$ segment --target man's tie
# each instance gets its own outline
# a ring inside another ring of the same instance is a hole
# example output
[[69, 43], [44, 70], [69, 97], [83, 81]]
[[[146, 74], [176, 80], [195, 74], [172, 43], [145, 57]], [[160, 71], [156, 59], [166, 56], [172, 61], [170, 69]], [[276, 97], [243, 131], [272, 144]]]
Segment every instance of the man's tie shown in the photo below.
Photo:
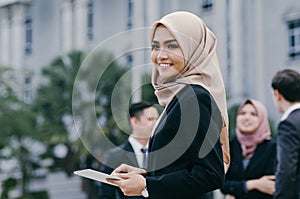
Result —
[[148, 164], [147, 153], [148, 149], [144, 148], [142, 148], [141, 151], [143, 154], [143, 168], [146, 169], [147, 169]]

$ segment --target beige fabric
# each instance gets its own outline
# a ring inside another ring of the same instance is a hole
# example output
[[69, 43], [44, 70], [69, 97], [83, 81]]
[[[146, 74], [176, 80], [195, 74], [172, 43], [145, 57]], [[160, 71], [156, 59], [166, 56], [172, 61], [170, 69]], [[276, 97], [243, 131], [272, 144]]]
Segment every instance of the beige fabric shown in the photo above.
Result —
[[228, 134], [228, 119], [226, 99], [225, 89], [216, 52], [216, 46], [217, 40], [213, 33], [209, 30], [201, 19], [195, 15], [189, 12], [179, 11], [167, 15], [153, 24], [150, 39], [152, 42], [157, 25], [162, 24], [170, 31], [177, 41], [182, 49], [186, 65], [180, 76], [176, 77], [173, 81], [163, 82], [159, 75], [158, 71], [153, 66], [152, 83], [155, 89], [155, 93], [161, 106], [167, 106], [168, 104], [179, 91], [184, 88], [186, 84], [192, 84], [201, 85], [209, 91], [215, 100], [221, 112], [224, 122], [224, 126], [221, 133], [220, 138], [222, 144], [223, 156], [226, 171], [227, 171], [230, 161]]

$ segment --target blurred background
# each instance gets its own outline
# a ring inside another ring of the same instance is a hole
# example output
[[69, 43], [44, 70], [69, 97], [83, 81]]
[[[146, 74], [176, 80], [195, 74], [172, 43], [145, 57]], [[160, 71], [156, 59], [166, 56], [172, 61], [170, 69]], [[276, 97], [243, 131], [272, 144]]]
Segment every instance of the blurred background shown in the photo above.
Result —
[[[228, 97], [228, 111], [230, 122], [230, 131], [234, 130], [236, 109], [241, 100], [249, 97], [258, 99], [268, 107], [273, 136], [276, 137], [275, 127], [280, 115], [273, 104], [270, 84], [272, 76], [280, 69], [289, 68], [300, 71], [300, 0], [294, 0], [187, 0], [9, 0], [0, 0], [0, 178], [0, 198], [19, 199], [96, 199], [99, 184], [73, 175], [74, 170], [85, 168], [99, 169], [105, 146], [96, 149], [86, 148], [79, 136], [85, 133], [92, 137], [100, 131], [88, 123], [89, 117], [88, 112], [81, 120], [86, 126], [77, 129], [73, 121], [74, 96], [73, 92], [74, 82], [82, 63], [93, 49], [100, 45], [101, 49], [97, 55], [95, 70], [104, 70], [95, 90], [95, 114], [105, 136], [116, 145], [122, 143], [128, 135], [116, 123], [111, 108], [114, 87], [124, 74], [129, 74], [129, 78], [125, 79], [119, 97], [130, 93], [130, 102], [145, 100], [157, 103], [151, 84], [151, 70], [149, 48], [138, 49], [140, 45], [150, 47], [148, 29], [153, 22], [169, 12], [180, 10], [190, 11], [202, 18], [218, 39], [218, 54]], [[84, 74], [88, 86], [95, 80], [94, 70]], [[101, 145], [101, 140], [93, 139], [93, 146]], [[145, 29], [144, 34], [134, 34], [137, 29]], [[84, 112], [86, 106], [82, 105], [75, 110]], [[215, 198], [223, 198], [222, 194], [215, 192]], [[124, 39], [119, 38], [120, 33], [125, 35]], [[137, 66], [147, 66], [136, 69]]]

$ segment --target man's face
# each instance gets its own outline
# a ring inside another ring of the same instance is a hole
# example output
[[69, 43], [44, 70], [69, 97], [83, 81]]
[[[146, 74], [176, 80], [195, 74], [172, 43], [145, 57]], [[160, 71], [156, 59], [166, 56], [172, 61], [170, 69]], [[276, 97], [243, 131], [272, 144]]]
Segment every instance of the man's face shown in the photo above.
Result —
[[156, 108], [152, 107], [150, 107], [145, 109], [144, 108], [142, 115], [138, 118], [136, 118], [134, 122], [132, 124], [133, 132], [135, 135], [135, 136], [143, 138], [149, 138], [156, 122], [159, 116], [159, 114]]

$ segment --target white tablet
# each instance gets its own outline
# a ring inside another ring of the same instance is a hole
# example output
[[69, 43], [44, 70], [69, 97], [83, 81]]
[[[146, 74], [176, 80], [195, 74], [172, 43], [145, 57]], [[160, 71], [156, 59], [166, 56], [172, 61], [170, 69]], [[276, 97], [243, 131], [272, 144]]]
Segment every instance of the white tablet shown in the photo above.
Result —
[[106, 179], [110, 179], [121, 180], [121, 178], [101, 172], [90, 169], [86, 169], [82, 170], [74, 171], [74, 174], [77, 175], [91, 179], [105, 183], [116, 186], [118, 186], [114, 184], [107, 181]]

